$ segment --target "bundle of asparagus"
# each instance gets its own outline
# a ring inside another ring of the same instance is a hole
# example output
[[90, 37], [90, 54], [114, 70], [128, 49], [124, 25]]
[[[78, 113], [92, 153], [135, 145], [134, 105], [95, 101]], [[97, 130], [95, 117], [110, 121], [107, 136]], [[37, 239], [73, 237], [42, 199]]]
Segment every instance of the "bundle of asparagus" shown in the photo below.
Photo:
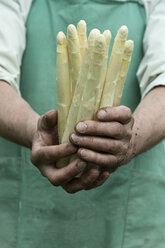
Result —
[[[56, 70], [57, 78], [56, 82], [57, 86], [58, 108], [58, 130], [60, 143], [65, 143], [69, 141], [69, 136], [74, 130], [76, 123], [83, 120], [96, 119], [95, 115], [98, 109], [107, 106], [118, 106], [122, 95], [123, 89], [132, 55], [134, 44], [132, 40], [127, 40], [128, 30], [126, 26], [122, 26], [118, 31], [114, 41], [109, 64], [108, 69], [107, 68], [108, 55], [111, 38], [111, 32], [106, 29], [102, 35], [98, 29], [91, 30], [88, 39], [86, 33], [87, 28], [85, 21], [81, 20], [76, 27], [72, 24], [68, 26], [67, 33], [67, 39], [63, 32], [59, 32], [57, 36], [57, 55]], [[57, 164], [59, 168], [66, 165], [73, 157], [59, 160]]]

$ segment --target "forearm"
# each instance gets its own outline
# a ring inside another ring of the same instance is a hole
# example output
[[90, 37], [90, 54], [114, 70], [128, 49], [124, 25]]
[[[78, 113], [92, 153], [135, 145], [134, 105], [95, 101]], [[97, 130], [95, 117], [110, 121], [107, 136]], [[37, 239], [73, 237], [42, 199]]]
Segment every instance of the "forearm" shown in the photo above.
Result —
[[133, 129], [133, 139], [132, 137], [133, 145], [133, 156], [135, 156], [141, 153], [146, 151], [151, 148], [155, 145], [159, 143], [165, 136], [165, 113], [164, 115], [165, 107], [165, 87], [161, 86], [154, 88], [153, 90], [148, 93], [138, 106], [133, 115], [135, 120], [134, 126]]
[[34, 112], [27, 102], [22, 99], [12, 88], [11, 86], [6, 83], [2, 81], [0, 81], [0, 97], [1, 101], [0, 106], [0, 136], [1, 136], [12, 141], [21, 145], [23, 145], [30, 148], [31, 146], [32, 138], [35, 131], [37, 127], [37, 123], [39, 116], [36, 112]]

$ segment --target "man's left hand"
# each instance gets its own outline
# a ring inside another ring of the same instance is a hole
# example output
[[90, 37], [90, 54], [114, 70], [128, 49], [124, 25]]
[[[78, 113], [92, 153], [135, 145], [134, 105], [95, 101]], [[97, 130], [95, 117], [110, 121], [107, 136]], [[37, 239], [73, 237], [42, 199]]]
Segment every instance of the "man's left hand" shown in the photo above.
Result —
[[124, 106], [120, 106], [118, 107], [108, 107], [101, 109], [97, 112], [97, 117], [98, 121], [82, 121], [77, 124], [75, 130], [76, 132], [71, 135], [70, 139], [73, 144], [79, 147], [77, 154], [78, 154], [80, 158], [88, 162], [94, 163], [100, 166], [103, 171], [113, 172], [120, 166], [127, 163], [131, 160], [133, 156], [132, 137], [132, 131], [134, 120], [130, 109]]

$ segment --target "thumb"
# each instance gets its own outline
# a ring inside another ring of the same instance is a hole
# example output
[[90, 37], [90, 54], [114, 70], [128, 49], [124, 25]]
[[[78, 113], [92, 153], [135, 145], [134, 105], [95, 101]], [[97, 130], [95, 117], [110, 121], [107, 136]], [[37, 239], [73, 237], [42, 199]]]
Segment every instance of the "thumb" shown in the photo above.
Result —
[[39, 120], [38, 125], [39, 130], [43, 130], [47, 131], [52, 129], [53, 128], [57, 125], [57, 110], [53, 109], [55, 110], [52, 110], [48, 112], [41, 116]]

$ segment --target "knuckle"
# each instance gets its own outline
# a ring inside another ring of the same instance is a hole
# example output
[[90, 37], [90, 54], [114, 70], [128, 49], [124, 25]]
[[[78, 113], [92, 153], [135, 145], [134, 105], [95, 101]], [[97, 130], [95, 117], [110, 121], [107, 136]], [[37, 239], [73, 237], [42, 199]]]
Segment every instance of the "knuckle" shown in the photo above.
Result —
[[119, 119], [120, 117], [120, 110], [119, 112], [120, 107], [114, 107], [113, 109], [113, 113], [116, 119]]
[[56, 187], [60, 186], [60, 183], [56, 181], [50, 181], [52, 185], [54, 185]]
[[[65, 146], [66, 151], [68, 154], [76, 152], [77, 148], [72, 145], [73, 144], [67, 143], [66, 144], [66, 148]], [[63, 150], [62, 151], [63, 153]]]
[[74, 176], [78, 174], [79, 175], [81, 175], [84, 170], [86, 166], [86, 163], [82, 161], [83, 162], [80, 162], [76, 163], [75, 169], [73, 173], [72, 172], [72, 176]]
[[55, 177], [51, 177], [49, 178], [48, 178], [52, 185], [54, 185], [56, 187], [60, 186], [60, 184], [59, 180]]
[[67, 188], [64, 188], [67, 193], [71, 194], [75, 194], [76, 192], [76, 190], [75, 190], [70, 187], [65, 187]]
[[107, 159], [103, 156], [99, 158], [100, 157], [96, 156], [96, 162], [97, 164], [103, 166], [101, 167], [106, 167], [107, 163], [106, 160]]
[[[42, 151], [42, 159], [48, 162], [51, 162], [52, 160], [52, 153], [48, 152], [49, 151], [43, 148]], [[40, 149], [39, 154], [41, 154], [41, 150]]]
[[113, 167], [117, 166], [118, 162], [117, 157], [115, 156], [111, 157], [113, 156], [109, 156], [108, 158], [107, 165], [111, 167]]
[[118, 141], [114, 140], [112, 140], [112, 149], [113, 151], [117, 150], [118, 145]]
[[44, 116], [40, 116], [39, 120], [38, 118], [37, 128], [40, 130], [41, 129], [42, 117]]
[[130, 140], [132, 136], [132, 131], [131, 130], [127, 130], [126, 134], [126, 138]]
[[80, 172], [80, 171], [77, 167], [77, 166], [71, 170], [67, 172], [66, 173], [66, 180], [69, 180], [73, 178], [79, 174]]
[[95, 187], [97, 187], [101, 186], [104, 182], [103, 180], [101, 181], [97, 181]]
[[88, 184], [91, 184], [97, 179], [98, 175], [96, 174], [92, 174], [92, 175], [88, 177], [87, 185], [85, 186], [88, 186]]
[[104, 182], [108, 179], [109, 175], [107, 176], [102, 176], [96, 180], [95, 185], [95, 187], [102, 186], [100, 185], [104, 184]]
[[96, 172], [91, 172], [93, 173], [89, 174], [87, 178], [85, 179], [87, 180], [82, 181], [82, 185], [85, 190], [87, 188], [97, 179], [98, 175]]
[[85, 180], [81, 182], [82, 189], [83, 187], [84, 189], [88, 187], [90, 180], [88, 176], [88, 179]]
[[125, 110], [125, 116], [128, 118], [126, 119], [131, 119], [132, 114], [131, 110], [127, 107]]
[[30, 158], [30, 159], [33, 165], [34, 164], [35, 166], [36, 162], [36, 158], [34, 153], [32, 151]]
[[104, 112], [108, 115], [110, 115], [114, 108], [110, 106], [108, 106], [106, 107], [101, 108], [97, 111], [99, 112], [101, 110], [106, 111]]
[[43, 177], [47, 178], [47, 174], [46, 176], [45, 171], [40, 168], [38, 168], [40, 172]]
[[114, 131], [117, 136], [122, 136], [123, 132], [123, 126], [119, 123], [115, 123], [115, 130]]
[[31, 154], [30, 159], [32, 163], [32, 164], [37, 165], [39, 161], [40, 155], [40, 151], [38, 150], [34, 151], [32, 150]]
[[111, 166], [110, 171], [109, 169], [110, 173], [111, 173], [115, 172], [118, 168], [118, 166]]
[[[87, 136], [89, 137], [84, 137], [80, 139], [81, 143], [82, 146], [87, 147], [93, 147], [93, 146], [95, 143], [95, 138], [93, 137]], [[80, 143], [79, 144], [80, 146]]]
[[93, 124], [91, 125], [93, 125], [92, 129], [96, 132], [99, 132], [99, 124], [97, 122], [93, 122]]
[[37, 126], [39, 131], [43, 130], [44, 128], [45, 116], [43, 115], [42, 114], [38, 120]]
[[130, 119], [132, 115], [131, 109], [125, 106], [120, 106], [121, 110], [127, 119]]
[[126, 154], [128, 150], [129, 146], [129, 144], [128, 143], [124, 143], [124, 145], [123, 143], [121, 148], [122, 150], [122, 154]]
[[103, 155], [102, 158], [97, 162], [105, 168], [109, 167], [111, 165], [112, 159], [111, 160], [111, 155]]
[[113, 140], [112, 140], [106, 144], [106, 149], [108, 149], [108, 152], [114, 151], [116, 147], [116, 142]]
[[112, 150], [112, 146], [113, 148], [112, 142], [107, 142], [109, 143], [105, 144], [106, 150], [109, 152], [113, 151]]
[[[96, 160], [92, 162], [96, 162], [94, 163], [99, 164], [102, 163], [100, 164], [104, 163], [104, 159], [102, 158], [100, 158], [100, 154], [98, 153], [96, 153], [94, 157], [93, 155], [93, 159]], [[101, 160], [101, 161], [100, 162], [100, 160]]]
[[120, 156], [118, 159], [118, 166], [120, 166], [124, 163], [124, 159], [123, 156]]
[[93, 137], [89, 137], [89, 141], [88, 141], [91, 146], [93, 146], [95, 143], [95, 138]]
[[114, 171], [118, 166], [118, 161], [116, 157], [117, 156], [110, 156], [112, 155], [108, 156], [106, 163], [103, 165], [103, 167], [106, 171], [110, 173]]

